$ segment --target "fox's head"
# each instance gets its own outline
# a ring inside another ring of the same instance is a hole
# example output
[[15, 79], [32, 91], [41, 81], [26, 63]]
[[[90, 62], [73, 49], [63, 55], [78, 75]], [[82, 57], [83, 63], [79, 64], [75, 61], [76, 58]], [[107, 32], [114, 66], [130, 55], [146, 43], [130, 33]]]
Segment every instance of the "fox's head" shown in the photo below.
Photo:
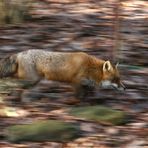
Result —
[[118, 64], [115, 66], [110, 63], [110, 61], [105, 61], [103, 65], [103, 70], [102, 68], [103, 72], [103, 75], [101, 83], [100, 83], [102, 88], [114, 88], [118, 90], [125, 90], [125, 86], [123, 84], [120, 79], [120, 75], [118, 69], [117, 70]]

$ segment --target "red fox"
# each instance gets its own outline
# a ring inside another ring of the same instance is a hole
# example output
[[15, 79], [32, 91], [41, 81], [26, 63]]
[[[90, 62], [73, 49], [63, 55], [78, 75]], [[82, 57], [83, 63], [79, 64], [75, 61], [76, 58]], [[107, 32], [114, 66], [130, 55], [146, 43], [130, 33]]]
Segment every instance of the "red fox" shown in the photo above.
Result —
[[73, 85], [76, 89], [76, 91], [79, 97], [84, 97], [88, 88], [93, 88], [97, 86], [102, 86], [100, 87], [106, 88], [110, 87], [115, 88], [119, 90], [124, 90], [125, 88], [121, 81], [120, 80], [120, 76], [118, 71], [117, 66], [112, 65], [110, 61], [105, 61], [97, 58], [91, 55], [89, 55], [83, 52], [67, 53], [56, 52], [52, 52], [41, 50], [27, 50], [29, 51], [24, 51], [10, 56], [5, 58], [0, 61], [0, 78], [14, 76], [19, 78], [22, 79], [30, 80], [36, 83], [37, 82], [41, 80], [43, 78], [50, 80], [58, 81], [63, 82], [67, 82]]

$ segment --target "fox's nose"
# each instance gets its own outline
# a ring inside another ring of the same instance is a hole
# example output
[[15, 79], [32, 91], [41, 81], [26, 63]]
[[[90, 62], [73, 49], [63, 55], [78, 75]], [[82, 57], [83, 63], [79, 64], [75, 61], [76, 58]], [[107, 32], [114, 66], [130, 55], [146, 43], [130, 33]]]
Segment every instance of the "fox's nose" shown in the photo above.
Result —
[[127, 87], [123, 86], [123, 89], [126, 90], [126, 88]]
[[124, 91], [125, 91], [126, 88], [124, 84], [122, 83], [120, 83], [120, 85], [119, 90]]

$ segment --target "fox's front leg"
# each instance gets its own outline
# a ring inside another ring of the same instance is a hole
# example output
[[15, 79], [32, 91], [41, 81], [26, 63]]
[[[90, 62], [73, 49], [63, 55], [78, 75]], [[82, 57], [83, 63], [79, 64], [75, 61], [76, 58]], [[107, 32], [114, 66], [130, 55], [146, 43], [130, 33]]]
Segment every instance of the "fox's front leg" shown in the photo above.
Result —
[[77, 84], [75, 88], [76, 88], [76, 97], [80, 99], [84, 99], [88, 96], [93, 95], [94, 90], [93, 92], [94, 88], [95, 90], [95, 81], [91, 79], [90, 79], [85, 78], [81, 80], [80, 84]]

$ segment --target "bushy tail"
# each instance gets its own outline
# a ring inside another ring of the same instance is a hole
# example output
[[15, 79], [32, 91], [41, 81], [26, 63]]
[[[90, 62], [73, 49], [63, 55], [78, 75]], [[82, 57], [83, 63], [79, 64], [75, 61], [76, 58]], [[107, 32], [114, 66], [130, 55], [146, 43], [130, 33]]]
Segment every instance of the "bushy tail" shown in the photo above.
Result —
[[6, 77], [10, 77], [14, 75], [17, 71], [18, 66], [17, 59], [17, 55], [13, 54], [15, 55], [11, 55], [0, 60], [0, 78]]

